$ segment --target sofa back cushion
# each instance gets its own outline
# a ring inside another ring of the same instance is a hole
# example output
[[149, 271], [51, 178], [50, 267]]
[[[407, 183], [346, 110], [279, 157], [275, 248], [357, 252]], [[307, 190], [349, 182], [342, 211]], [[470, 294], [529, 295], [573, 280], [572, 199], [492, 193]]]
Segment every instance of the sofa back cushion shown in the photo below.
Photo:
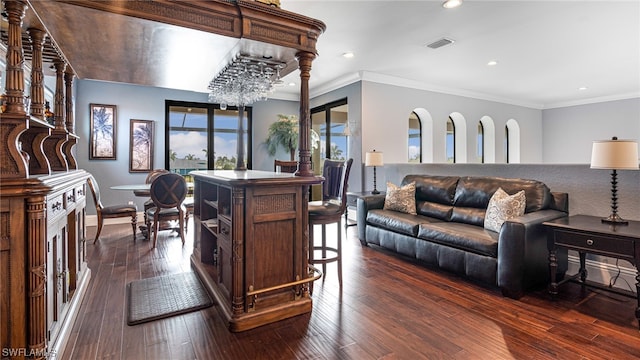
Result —
[[447, 221], [451, 220], [451, 216], [453, 211], [453, 202], [457, 184], [459, 177], [455, 176], [440, 176], [418, 175], [408, 175], [403, 178], [402, 185], [415, 182], [416, 186], [416, 210], [418, 214]]
[[513, 194], [521, 190], [525, 190], [526, 202], [526, 206], [525, 213], [542, 210], [548, 208], [551, 201], [551, 193], [548, 187], [542, 182], [535, 180], [512, 178], [488, 177], [461, 177], [457, 185], [454, 201], [454, 206], [482, 208], [486, 209], [491, 197], [500, 187], [509, 194]]
[[544, 183], [534, 180], [511, 178], [487, 177], [461, 177], [458, 182], [454, 198], [454, 207], [451, 218], [452, 221], [463, 222], [483, 226], [486, 209], [492, 196], [499, 187], [509, 194], [514, 194], [521, 190], [525, 190], [526, 204], [525, 213], [541, 210], [549, 207], [551, 200], [551, 193], [548, 187]]

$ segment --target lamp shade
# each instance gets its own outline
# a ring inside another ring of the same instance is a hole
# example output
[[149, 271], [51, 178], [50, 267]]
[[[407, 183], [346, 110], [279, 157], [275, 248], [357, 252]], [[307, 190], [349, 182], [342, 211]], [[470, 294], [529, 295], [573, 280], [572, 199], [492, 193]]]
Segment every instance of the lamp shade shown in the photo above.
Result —
[[628, 140], [619, 140], [615, 137], [611, 140], [594, 141], [593, 143], [591, 161], [591, 168], [596, 169], [634, 170], [639, 169], [638, 143], [636, 141]]
[[383, 160], [383, 153], [381, 152], [377, 152], [374, 150], [371, 152], [367, 152], [365, 155], [365, 166], [382, 166], [384, 165]]

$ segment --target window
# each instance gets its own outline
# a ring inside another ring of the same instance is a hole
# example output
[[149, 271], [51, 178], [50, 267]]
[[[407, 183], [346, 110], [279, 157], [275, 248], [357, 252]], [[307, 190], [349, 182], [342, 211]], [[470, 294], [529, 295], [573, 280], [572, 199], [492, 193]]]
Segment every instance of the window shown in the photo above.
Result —
[[[337, 160], [345, 160], [349, 158], [349, 137], [346, 129], [348, 126], [348, 110], [347, 99], [343, 99], [330, 103], [311, 109], [311, 127], [319, 136], [320, 139], [318, 147], [311, 146], [312, 150], [311, 160], [314, 173], [318, 174], [322, 173], [325, 158]], [[311, 200], [318, 200], [322, 199], [322, 192], [321, 185], [315, 185], [311, 187]], [[354, 131], [350, 127], [349, 131]]]
[[[341, 100], [317, 107], [311, 110], [311, 115], [312, 129], [316, 131], [320, 138], [320, 143], [318, 147], [312, 150], [312, 157], [313, 167], [316, 172], [322, 171], [322, 160], [326, 158], [337, 160], [345, 160], [349, 157], [348, 140], [349, 136], [346, 130], [348, 127], [348, 107], [346, 98]], [[318, 166], [314, 165], [318, 162]]]
[[446, 124], [446, 137], [445, 141], [446, 147], [446, 161], [449, 163], [456, 163], [455, 152], [455, 126], [452, 118], [449, 117]]
[[484, 155], [484, 129], [483, 125], [481, 121], [478, 122], [477, 133], [477, 159], [479, 163], [483, 163], [485, 162]]
[[[238, 120], [238, 108], [229, 107], [225, 110], [220, 110], [218, 105], [205, 103], [192, 103], [173, 101], [166, 101], [166, 155], [165, 166], [171, 171], [185, 175], [194, 170], [217, 169], [235, 169], [237, 161]], [[251, 108], [245, 107], [243, 122], [243, 131], [245, 150], [245, 163], [251, 169]]]
[[409, 118], [408, 135], [408, 163], [422, 163], [422, 153], [421, 149], [422, 139], [422, 124], [419, 116], [414, 112], [412, 112]]

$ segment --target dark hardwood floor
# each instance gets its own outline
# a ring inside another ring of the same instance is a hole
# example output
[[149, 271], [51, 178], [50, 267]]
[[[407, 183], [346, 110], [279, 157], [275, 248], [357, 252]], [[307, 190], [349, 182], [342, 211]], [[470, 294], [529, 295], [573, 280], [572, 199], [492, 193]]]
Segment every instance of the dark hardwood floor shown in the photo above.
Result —
[[[504, 298], [498, 290], [477, 285], [439, 270], [423, 267], [376, 249], [362, 247], [356, 237], [356, 227], [350, 227], [344, 237], [343, 290], [338, 288], [335, 264], [329, 264], [325, 280], [317, 281], [314, 288], [312, 313], [240, 333], [229, 333], [216, 305], [200, 311], [134, 326], [127, 326], [125, 311], [125, 285], [132, 280], [190, 271], [191, 235], [183, 249], [179, 237], [161, 231], [157, 250], [151, 250], [149, 241], [131, 242], [130, 225], [107, 225], [98, 244], [87, 241], [89, 266], [92, 270], [91, 282], [62, 359], [382, 359], [634, 359], [640, 357], [640, 333], [634, 315], [636, 300], [605, 292], [588, 290], [583, 293], [577, 284], [561, 286], [558, 301], [550, 301], [544, 290], [530, 293], [519, 300]], [[92, 239], [96, 228], [88, 228], [88, 238]]]

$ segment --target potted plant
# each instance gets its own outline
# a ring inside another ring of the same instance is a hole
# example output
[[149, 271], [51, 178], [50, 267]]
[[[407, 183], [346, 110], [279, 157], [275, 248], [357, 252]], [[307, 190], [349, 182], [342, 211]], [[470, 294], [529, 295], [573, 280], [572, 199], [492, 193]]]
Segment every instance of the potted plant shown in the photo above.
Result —
[[[293, 115], [288, 115], [278, 114], [278, 120], [269, 126], [268, 131], [268, 136], [265, 142], [269, 155], [274, 156], [279, 146], [290, 152], [290, 160], [295, 160], [295, 152], [298, 147], [299, 133], [299, 126], [297, 116]], [[316, 149], [320, 139], [318, 133], [314, 130], [312, 128], [310, 136], [312, 149]]]

